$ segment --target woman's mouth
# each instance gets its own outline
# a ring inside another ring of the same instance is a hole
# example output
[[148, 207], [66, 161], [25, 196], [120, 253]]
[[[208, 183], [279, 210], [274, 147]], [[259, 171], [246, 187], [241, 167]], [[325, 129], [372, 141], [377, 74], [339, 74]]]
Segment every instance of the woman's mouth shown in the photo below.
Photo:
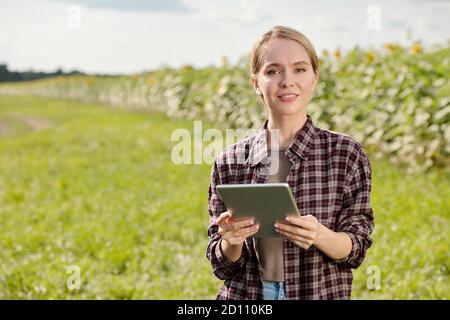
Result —
[[277, 96], [279, 100], [283, 103], [291, 103], [295, 101], [298, 96], [299, 95], [293, 94], [287, 94], [283, 95], [279, 95]]

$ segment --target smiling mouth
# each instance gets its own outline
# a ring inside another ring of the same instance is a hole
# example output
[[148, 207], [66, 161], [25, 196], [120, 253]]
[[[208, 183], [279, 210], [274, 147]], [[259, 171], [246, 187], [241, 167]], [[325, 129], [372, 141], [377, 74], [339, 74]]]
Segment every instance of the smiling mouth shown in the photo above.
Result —
[[293, 94], [287, 94], [285, 95], [279, 95], [277, 96], [280, 101], [286, 103], [291, 103], [291, 102], [295, 101], [298, 96], [299, 95]]

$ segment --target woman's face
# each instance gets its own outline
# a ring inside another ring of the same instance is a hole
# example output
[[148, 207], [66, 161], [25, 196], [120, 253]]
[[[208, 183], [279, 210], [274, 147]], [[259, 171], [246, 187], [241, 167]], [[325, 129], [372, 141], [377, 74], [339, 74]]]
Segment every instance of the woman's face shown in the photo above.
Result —
[[317, 76], [314, 71], [307, 53], [303, 46], [296, 41], [284, 39], [272, 39], [268, 44], [263, 54], [262, 59], [261, 68], [258, 73], [252, 77], [252, 84], [258, 94], [262, 95], [264, 102], [270, 109], [272, 113], [286, 116], [296, 114], [304, 111], [317, 81]]

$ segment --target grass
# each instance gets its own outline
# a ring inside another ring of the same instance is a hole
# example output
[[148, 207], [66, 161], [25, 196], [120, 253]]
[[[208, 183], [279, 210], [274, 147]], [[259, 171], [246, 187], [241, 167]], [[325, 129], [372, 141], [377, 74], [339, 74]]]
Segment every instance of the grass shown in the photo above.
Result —
[[[131, 112], [108, 107], [68, 101], [22, 96], [0, 96], [0, 299], [212, 299], [221, 282], [214, 278], [205, 255], [207, 240], [207, 193], [211, 165], [174, 165], [170, 159], [172, 147], [171, 134], [177, 128], [193, 129], [192, 121], [172, 121], [162, 114]], [[355, 271], [353, 299], [446, 299], [450, 298], [448, 244], [450, 205], [450, 173], [443, 169], [435, 169], [425, 174], [408, 174], [384, 162], [373, 162], [373, 204], [376, 220], [374, 243], [363, 265]], [[369, 291], [367, 269], [375, 265], [381, 273], [381, 289]], [[72, 275], [67, 268], [74, 265], [80, 267], [81, 289], [69, 290], [66, 284]]]

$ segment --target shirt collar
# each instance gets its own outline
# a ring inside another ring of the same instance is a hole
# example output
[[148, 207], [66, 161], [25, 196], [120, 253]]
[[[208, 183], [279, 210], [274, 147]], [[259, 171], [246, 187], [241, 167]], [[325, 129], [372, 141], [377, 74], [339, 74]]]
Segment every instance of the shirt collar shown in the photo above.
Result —
[[[302, 128], [298, 132], [287, 150], [286, 155], [293, 160], [298, 160], [298, 157], [307, 160], [316, 132], [315, 127], [311, 118], [308, 114], [307, 116], [307, 120]], [[250, 149], [249, 158], [251, 166], [256, 166], [258, 163], [269, 164], [270, 160], [267, 145], [267, 140], [268, 128], [267, 130], [268, 119], [266, 119], [256, 134], [253, 144]]]

